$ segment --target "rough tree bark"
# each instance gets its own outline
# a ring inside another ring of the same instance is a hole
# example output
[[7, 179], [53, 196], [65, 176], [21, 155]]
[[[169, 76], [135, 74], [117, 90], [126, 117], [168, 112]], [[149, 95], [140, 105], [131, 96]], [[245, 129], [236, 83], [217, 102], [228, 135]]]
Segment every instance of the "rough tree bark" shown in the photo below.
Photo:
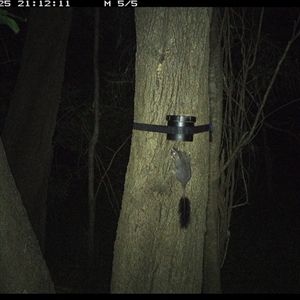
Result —
[[[209, 148], [208, 133], [194, 135], [194, 141], [190, 143], [167, 141], [165, 134], [133, 130], [131, 152], [127, 171], [121, 212], [115, 244], [111, 293], [201, 293], [203, 260], [203, 249], [205, 229], [205, 215], [208, 193]], [[137, 51], [136, 62], [136, 84], [134, 122], [166, 125], [166, 115], [172, 114], [197, 116], [197, 125], [207, 124], [209, 120], [208, 107], [209, 102], [208, 87], [209, 37], [212, 8], [137, 8], [136, 14]], [[175, 143], [179, 149], [191, 154], [192, 178], [188, 184], [186, 194], [191, 200], [191, 222], [187, 230], [179, 227], [178, 204], [182, 193], [181, 186], [170, 171], [174, 168], [170, 156], [170, 150]]]
[[30, 220], [41, 247], [43, 249], [44, 245], [46, 218], [47, 185], [52, 163], [52, 137], [54, 132], [62, 85], [64, 75], [65, 55], [69, 29], [71, 21], [71, 8], [32, 8], [30, 13], [27, 34], [24, 47], [21, 67], [8, 113], [2, 135], [3, 142], [10, 167]]
[[[221, 293], [221, 277], [220, 270], [222, 257], [220, 257], [223, 252], [221, 248], [225, 245], [219, 243], [222, 241], [223, 227], [222, 225], [225, 207], [223, 204], [223, 199], [219, 185], [220, 167], [219, 163], [220, 159], [220, 150], [223, 120], [223, 85], [222, 74], [221, 53], [218, 23], [218, 10], [214, 8], [211, 25], [210, 40], [210, 55], [209, 78], [210, 106], [210, 121], [212, 124], [212, 139], [210, 143], [210, 165], [209, 188], [209, 195], [207, 209], [207, 221], [205, 238], [204, 255], [203, 293]], [[225, 232], [227, 235], [227, 228], [225, 225]]]
[[50, 274], [41, 253], [38, 242], [31, 226], [20, 196], [8, 165], [1, 139], [0, 140], [0, 231], [0, 293], [53, 293], [55, 292], [53, 283], [51, 279]]

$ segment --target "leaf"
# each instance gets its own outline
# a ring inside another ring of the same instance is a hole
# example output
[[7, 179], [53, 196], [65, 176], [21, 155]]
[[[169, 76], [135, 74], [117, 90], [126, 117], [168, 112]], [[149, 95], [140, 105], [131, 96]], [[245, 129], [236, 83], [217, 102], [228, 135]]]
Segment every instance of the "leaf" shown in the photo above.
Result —
[[18, 24], [11, 18], [8, 16], [10, 15], [7, 11], [3, 10], [0, 10], [0, 24], [4, 24], [9, 26], [13, 31], [16, 35], [20, 30]]

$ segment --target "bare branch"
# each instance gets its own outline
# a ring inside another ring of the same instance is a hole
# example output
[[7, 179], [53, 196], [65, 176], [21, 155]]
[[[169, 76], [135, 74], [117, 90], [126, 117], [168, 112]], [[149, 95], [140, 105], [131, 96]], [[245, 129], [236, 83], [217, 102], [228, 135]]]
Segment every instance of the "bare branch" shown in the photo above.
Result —
[[270, 92], [272, 88], [279, 71], [282, 64], [286, 58], [288, 52], [293, 42], [299, 37], [300, 33], [300, 31], [296, 32], [295, 34], [295, 29], [299, 21], [299, 18], [294, 26], [294, 28], [293, 35], [287, 44], [286, 48], [277, 64], [272, 77], [269, 84], [263, 97], [262, 102], [257, 112], [251, 128], [249, 132], [245, 133], [244, 134], [240, 140], [238, 144], [222, 168], [220, 172], [220, 173], [224, 172], [238, 153], [242, 147], [249, 143], [254, 136], [255, 131], [261, 126], [261, 122], [259, 122], [259, 121], [262, 116], [263, 110], [267, 101]]

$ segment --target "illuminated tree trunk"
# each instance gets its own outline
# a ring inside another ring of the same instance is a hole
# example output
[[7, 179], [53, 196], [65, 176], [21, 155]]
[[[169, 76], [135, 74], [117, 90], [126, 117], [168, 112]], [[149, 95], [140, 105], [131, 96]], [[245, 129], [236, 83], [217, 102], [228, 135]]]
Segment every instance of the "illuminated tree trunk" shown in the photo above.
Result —
[[[111, 289], [112, 293], [200, 293], [202, 288], [203, 251], [208, 193], [209, 157], [209, 142], [208, 133], [195, 134], [193, 142], [177, 142], [166, 140], [165, 134], [133, 130], [131, 152], [127, 171], [121, 212], [115, 245]], [[197, 125], [207, 124], [209, 119], [208, 71], [209, 59], [209, 41], [210, 21], [212, 12], [212, 8], [137, 8], [136, 14], [137, 51], [136, 62], [136, 84], [134, 122], [166, 125], [166, 115], [174, 115], [197, 116]], [[187, 184], [186, 195], [191, 201], [191, 221], [187, 229], [181, 229], [179, 223], [178, 206], [182, 191], [180, 183], [176, 180], [171, 171], [174, 167], [170, 157], [171, 148], [175, 145], [181, 150], [191, 154], [192, 179]]]
[[221, 262], [223, 258], [224, 240], [227, 236], [227, 225], [225, 216], [224, 212], [226, 209], [223, 203], [223, 197], [219, 185], [220, 167], [219, 163], [220, 153], [221, 137], [223, 122], [222, 114], [223, 110], [223, 89], [221, 55], [221, 50], [219, 42], [218, 11], [215, 7], [214, 10], [211, 24], [210, 41], [210, 65], [209, 69], [210, 113], [210, 121], [213, 125], [213, 137], [210, 143], [210, 165], [209, 188], [209, 195], [207, 209], [207, 222], [204, 249], [204, 260], [203, 293], [221, 293], [221, 276], [220, 272]]

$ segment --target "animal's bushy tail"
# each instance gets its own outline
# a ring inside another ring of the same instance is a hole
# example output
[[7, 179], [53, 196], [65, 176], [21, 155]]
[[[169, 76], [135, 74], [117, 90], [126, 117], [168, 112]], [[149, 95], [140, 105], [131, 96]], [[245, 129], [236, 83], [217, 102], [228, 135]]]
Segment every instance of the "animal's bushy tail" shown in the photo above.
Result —
[[181, 197], [179, 204], [179, 209], [178, 209], [180, 220], [180, 227], [183, 228], [187, 228], [190, 222], [191, 208], [189, 199], [186, 197]]

